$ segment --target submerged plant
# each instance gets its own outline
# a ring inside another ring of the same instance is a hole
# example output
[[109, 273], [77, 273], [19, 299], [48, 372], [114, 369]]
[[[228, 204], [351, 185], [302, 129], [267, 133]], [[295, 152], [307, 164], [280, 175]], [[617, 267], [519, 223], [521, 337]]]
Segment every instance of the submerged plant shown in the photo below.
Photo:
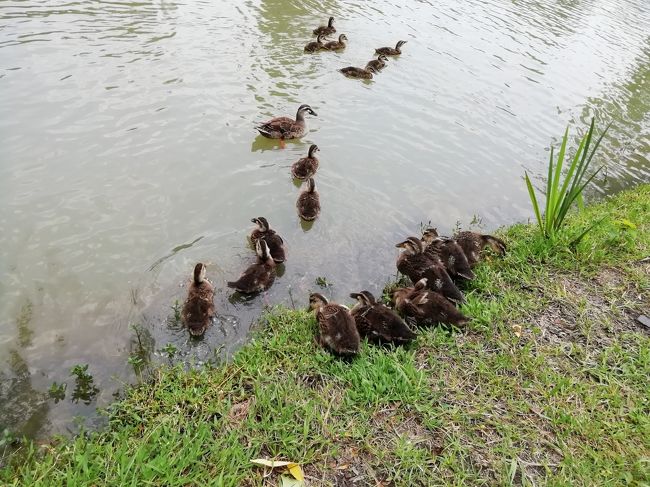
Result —
[[81, 400], [86, 404], [90, 404], [90, 403], [99, 390], [94, 384], [94, 379], [92, 375], [88, 373], [88, 364], [83, 364], [85, 365], [77, 364], [71, 370], [71, 375], [75, 376], [75, 388], [72, 394], [72, 401], [76, 403]]
[[[609, 127], [607, 126], [590, 150], [595, 128], [595, 121], [593, 118], [588, 131], [582, 138], [574, 156], [569, 165], [562, 181], [561, 177], [564, 164], [569, 130], [568, 126], [565, 131], [557, 158], [554, 161], [554, 148], [551, 146], [545, 197], [546, 197], [544, 213], [541, 213], [537, 196], [527, 172], [525, 174], [526, 184], [540, 230], [545, 238], [553, 238], [561, 229], [567, 214], [576, 200], [581, 205], [583, 190], [603, 168], [601, 167], [586, 178], [586, 172], [601, 142]], [[593, 228], [600, 222], [596, 222], [574, 239], [572, 243], [577, 243]]]
[[49, 396], [54, 399], [55, 404], [64, 399], [67, 387], [67, 383], [58, 384], [55, 380], [51, 385], [48, 391]]

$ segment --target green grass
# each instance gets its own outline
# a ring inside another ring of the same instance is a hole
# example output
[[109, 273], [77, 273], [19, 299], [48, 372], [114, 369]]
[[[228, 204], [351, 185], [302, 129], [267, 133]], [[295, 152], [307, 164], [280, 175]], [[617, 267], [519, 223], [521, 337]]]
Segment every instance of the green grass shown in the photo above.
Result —
[[[26, 449], [22, 460], [0, 471], [0, 481], [13, 485], [278, 485], [277, 476], [264, 478], [264, 470], [252, 465], [249, 460], [262, 457], [301, 462], [310, 485], [543, 485], [555, 486], [649, 485], [650, 474], [650, 337], [633, 319], [640, 313], [650, 313], [650, 264], [638, 262], [650, 254], [650, 186], [645, 185], [568, 216], [567, 231], [550, 244], [533, 225], [516, 225], [500, 233], [510, 247], [504, 259], [492, 255], [476, 269], [477, 278], [466, 291], [465, 312], [474, 318], [466, 330], [454, 333], [438, 328], [424, 330], [410, 347], [381, 349], [364, 343], [358, 359], [343, 362], [318, 348], [313, 341], [316, 325], [310, 313], [277, 308], [269, 312], [253, 339], [225, 366], [187, 372], [175, 367], [158, 369], [149, 383], [134, 389], [111, 409], [109, 426], [103, 431]], [[572, 234], [604, 216], [608, 217], [571, 250], [567, 247]]]

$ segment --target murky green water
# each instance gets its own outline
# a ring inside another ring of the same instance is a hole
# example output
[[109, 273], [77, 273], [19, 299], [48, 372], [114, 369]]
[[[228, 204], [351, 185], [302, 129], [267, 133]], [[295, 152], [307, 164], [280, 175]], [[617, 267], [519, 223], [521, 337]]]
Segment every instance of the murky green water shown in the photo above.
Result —
[[[376, 291], [394, 274], [395, 242], [429, 219], [444, 231], [479, 216], [485, 229], [531, 217], [522, 175], [525, 169], [541, 177], [551, 137], [560, 135], [568, 122], [586, 124], [593, 115], [613, 123], [604, 154], [607, 176], [598, 181], [598, 191], [608, 193], [650, 178], [650, 5], [644, 0], [501, 0], [390, 2], [324, 1], [84, 2], [0, 0], [0, 426], [35, 436], [74, 430], [74, 415], [96, 422], [95, 406], [108, 404], [123, 383], [135, 380], [128, 357], [138, 347], [131, 324], [141, 324], [143, 342], [157, 351], [171, 342], [184, 362], [201, 362], [226, 353], [245, 341], [250, 325], [265, 304], [303, 304], [318, 275], [333, 283], [332, 296], [344, 299], [350, 291], [365, 288]], [[289, 261], [269, 294], [244, 302], [231, 299], [224, 282], [237, 276], [253, 257], [245, 242], [252, 216], [266, 216], [289, 244]], [[201, 342], [189, 342], [186, 333], [173, 323], [172, 305], [185, 297], [184, 283], [197, 259], [209, 263], [209, 274], [219, 289], [216, 299], [219, 318]], [[294, 206], [299, 191], [289, 178], [289, 164], [304, 154], [310, 142], [322, 148], [318, 178], [323, 214], [311, 229], [300, 226]], [[309, 103], [318, 113], [303, 141], [283, 148], [255, 135], [254, 123], [274, 115], [293, 114], [300, 103]], [[371, 83], [345, 79], [336, 68], [366, 64], [376, 47], [392, 44], [404, 38], [404, 54]], [[350, 37], [345, 52], [303, 55], [311, 30], [334, 14], [338, 31]], [[89, 405], [71, 402], [74, 383], [68, 370], [77, 363], [88, 363], [100, 392]], [[68, 383], [66, 398], [56, 404], [46, 393], [53, 381]]]

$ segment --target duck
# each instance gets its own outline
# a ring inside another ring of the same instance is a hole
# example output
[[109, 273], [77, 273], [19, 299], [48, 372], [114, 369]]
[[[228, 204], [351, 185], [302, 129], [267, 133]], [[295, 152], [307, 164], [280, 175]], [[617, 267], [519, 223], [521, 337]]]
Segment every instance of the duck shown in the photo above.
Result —
[[306, 127], [305, 114], [316, 116], [318, 115], [308, 104], [303, 104], [298, 108], [295, 120], [289, 117], [277, 117], [263, 123], [256, 127], [260, 134], [267, 138], [276, 139], [294, 139], [302, 137], [306, 131]]
[[378, 343], [386, 343], [403, 344], [413, 340], [417, 336], [400, 317], [392, 310], [383, 304], [377, 302], [373, 294], [365, 290], [358, 293], [351, 293], [350, 297], [357, 300], [357, 302], [351, 311], [353, 317], [357, 328], [361, 337], [365, 337], [370, 341]]
[[393, 56], [402, 54], [401, 50], [401, 46], [408, 42], [406, 41], [402, 40], [398, 41], [395, 48], [388, 47], [384, 47], [378, 48], [375, 51], [376, 54], [382, 54], [388, 56]]
[[257, 239], [256, 244], [257, 262], [248, 267], [241, 275], [237, 281], [231, 281], [227, 282], [227, 286], [245, 294], [251, 294], [261, 292], [267, 290], [273, 284], [275, 277], [275, 262], [270, 254], [268, 245], [264, 239]]
[[320, 35], [324, 35], [324, 36], [333, 34], [337, 31], [333, 25], [334, 17], [329, 17], [328, 24], [325, 26], [320, 26], [313, 30], [313, 34], [318, 36]]
[[319, 293], [312, 293], [309, 297], [309, 301], [310, 309], [315, 311], [316, 318], [319, 329], [319, 333], [317, 337], [317, 342], [324, 348], [326, 348], [338, 355], [347, 356], [354, 356], [359, 352], [360, 342], [360, 335], [355, 325], [355, 321], [347, 307], [333, 302], [329, 302], [326, 297]]
[[338, 39], [338, 41], [332, 41], [325, 43], [323, 47], [325, 50], [329, 50], [332, 51], [344, 49], [346, 46], [345, 41], [349, 40], [345, 34], [341, 34]]
[[215, 310], [213, 301], [214, 295], [214, 288], [212, 284], [206, 277], [206, 266], [202, 263], [197, 263], [194, 269], [193, 278], [189, 286], [187, 298], [182, 308], [181, 317], [182, 321], [187, 328], [192, 336], [199, 337], [203, 335], [214, 316]]
[[398, 271], [410, 278], [413, 283], [417, 282], [423, 278], [427, 278], [428, 285], [431, 290], [439, 292], [447, 298], [455, 302], [464, 302], [464, 297], [462, 293], [453, 282], [440, 259], [425, 252], [423, 242], [416, 237], [409, 237], [404, 241], [397, 244], [395, 246], [405, 251], [399, 255], [396, 263]]
[[311, 53], [313, 53], [323, 49], [324, 45], [322, 41], [324, 36], [323, 34], [318, 35], [318, 36], [316, 41], [312, 41], [305, 45], [304, 52]]
[[459, 277], [466, 280], [471, 280], [476, 279], [463, 249], [453, 238], [439, 236], [435, 228], [427, 228], [423, 233], [422, 241], [426, 244], [425, 252], [438, 257], [442, 262], [449, 274], [452, 278]]
[[439, 323], [461, 326], [466, 324], [471, 320], [461, 312], [439, 293], [427, 289], [427, 279], [423, 278], [415, 283], [414, 287], [406, 287], [395, 289], [392, 294], [392, 300], [395, 305], [396, 310], [400, 312], [404, 316], [412, 318], [420, 325], [433, 325]]
[[258, 226], [251, 232], [250, 238], [251, 242], [256, 243], [257, 240], [262, 239], [267, 243], [271, 256], [276, 263], [283, 263], [286, 259], [286, 248], [282, 238], [275, 230], [271, 229], [267, 220], [265, 217], [257, 217], [250, 220]]
[[373, 79], [373, 74], [377, 74], [378, 72], [374, 67], [370, 66], [366, 66], [366, 68], [350, 67], [346, 67], [338, 70], [347, 77], [351, 78], [360, 79]]
[[314, 178], [310, 178], [305, 181], [299, 197], [296, 204], [299, 216], [306, 221], [313, 221], [320, 215], [320, 206], [319, 193], [317, 192]]
[[380, 54], [376, 59], [369, 61], [366, 65], [366, 69], [368, 69], [368, 67], [373, 67], [375, 70], [380, 71], [386, 66], [386, 62], [388, 59], [385, 54]]
[[307, 156], [300, 159], [291, 165], [291, 175], [296, 179], [305, 180], [314, 176], [319, 166], [319, 160], [314, 154], [315, 152], [319, 152], [320, 150], [316, 144], [312, 144], [309, 148]]
[[461, 231], [454, 236], [455, 241], [461, 246], [467, 257], [470, 267], [474, 267], [479, 261], [483, 250], [488, 246], [498, 254], [500, 255], [504, 255], [506, 251], [506, 245], [504, 241], [491, 235], [468, 231]]

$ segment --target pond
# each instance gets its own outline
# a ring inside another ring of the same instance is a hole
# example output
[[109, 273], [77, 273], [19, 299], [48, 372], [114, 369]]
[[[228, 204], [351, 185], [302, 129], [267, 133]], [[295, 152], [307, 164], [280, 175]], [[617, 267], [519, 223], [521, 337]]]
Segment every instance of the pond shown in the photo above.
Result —
[[[177, 359], [194, 366], [229, 354], [247, 340], [251, 325], [267, 305], [305, 306], [319, 276], [328, 280], [332, 297], [345, 300], [350, 291], [379, 290], [395, 275], [396, 243], [429, 220], [444, 232], [473, 223], [486, 230], [532, 217], [523, 178], [526, 169], [541, 184], [550, 143], [556, 142], [570, 122], [575, 136], [595, 116], [602, 126], [613, 121], [598, 163], [606, 166], [592, 193], [605, 195], [650, 179], [650, 36], [650, 4], [645, 0], [545, 0], [333, 1], [110, 1], [4, 0], [0, 2], [0, 408], [1, 427], [34, 437], [74, 432], [79, 423], [100, 424], [95, 407], [109, 404], [126, 383], [135, 382], [139, 343], [161, 362], [172, 345]], [[288, 243], [288, 262], [270, 292], [250, 300], [234, 299], [224, 282], [235, 279], [253, 257], [246, 240], [255, 216], [265, 216]], [[196, 261], [205, 261], [216, 288], [217, 320], [202, 340], [192, 341], [175, 320], [173, 306], [184, 299], [187, 280]], [[294, 208], [299, 189], [290, 178], [289, 165], [305, 154], [310, 143], [319, 145], [321, 165], [317, 178], [323, 213], [312, 226], [301, 225]], [[253, 125], [276, 115], [293, 115], [301, 103], [309, 103], [319, 116], [309, 118], [307, 136], [284, 147], [257, 135]], [[336, 69], [366, 64], [378, 46], [394, 46], [399, 39], [409, 41], [372, 82], [346, 79]], [[303, 47], [330, 15], [349, 41], [345, 51], [303, 54]], [[87, 401], [76, 399], [71, 368], [86, 363], [99, 392]], [[54, 382], [67, 384], [66, 398], [56, 402], [46, 392]]]

